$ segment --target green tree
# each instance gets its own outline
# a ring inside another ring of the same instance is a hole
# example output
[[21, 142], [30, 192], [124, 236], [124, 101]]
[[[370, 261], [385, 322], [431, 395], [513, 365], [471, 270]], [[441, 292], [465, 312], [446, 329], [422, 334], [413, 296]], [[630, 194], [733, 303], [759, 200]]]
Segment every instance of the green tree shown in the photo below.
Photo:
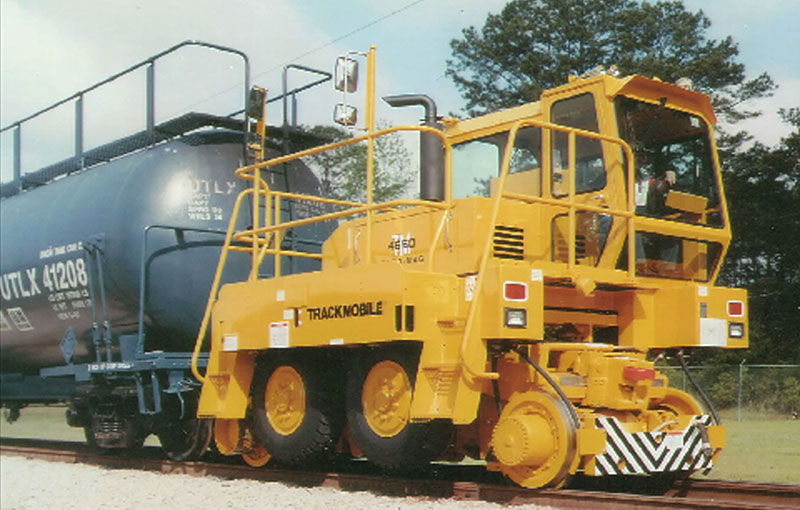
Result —
[[[314, 155], [308, 158], [306, 162], [319, 178], [322, 195], [330, 198], [360, 202], [364, 202], [366, 198], [366, 142]], [[416, 176], [412, 168], [410, 155], [399, 135], [395, 133], [375, 139], [373, 201], [378, 202], [387, 201], [402, 196]], [[310, 129], [311, 133], [332, 142], [337, 142], [352, 138], [351, 133], [345, 129], [334, 126], [316, 126]]]
[[734, 237], [721, 272], [721, 281], [725, 284], [749, 288], [749, 315], [751, 319], [751, 352], [746, 356], [749, 362], [800, 362], [800, 290], [800, 251], [797, 246], [800, 235], [800, 107], [781, 111], [783, 119], [795, 129], [773, 149], [757, 143], [746, 149], [727, 150], [723, 152], [725, 185]]
[[[674, 82], [682, 76], [691, 79], [696, 89], [711, 95], [717, 116], [731, 124], [760, 114], [743, 108], [747, 100], [770, 95], [775, 85], [767, 73], [746, 81], [744, 65], [737, 61], [739, 47], [730, 36], [716, 41], [706, 35], [711, 23], [702, 11], [688, 12], [680, 1], [643, 2], [638, 0], [511, 0], [498, 14], [490, 14], [481, 28], [469, 27], [462, 31], [462, 37], [451, 41], [452, 56], [445, 69], [465, 97], [468, 114], [476, 115], [537, 100], [543, 90], [565, 83], [569, 74], [583, 74], [598, 65], [616, 64], [623, 75], [636, 73]], [[800, 317], [800, 252], [797, 248], [800, 231], [800, 137], [797, 130], [773, 149], [759, 144], [744, 148], [750, 137], [746, 132], [724, 133], [718, 138], [734, 237], [723, 268], [721, 283], [748, 288], [750, 292], [751, 350], [745, 355], [749, 362], [800, 362], [800, 341], [797, 324]], [[784, 111], [785, 120], [800, 130], [800, 108]], [[744, 353], [729, 351], [713, 355], [718, 359], [739, 363]]]
[[598, 65], [616, 64], [622, 74], [637, 73], [673, 82], [682, 77], [690, 78], [697, 89], [713, 94], [717, 111], [732, 122], [758, 114], [739, 110], [743, 101], [769, 94], [775, 85], [767, 74], [745, 82], [743, 65], [735, 61], [739, 49], [730, 36], [720, 41], [708, 39], [705, 34], [711, 23], [702, 11], [690, 14], [679, 1], [639, 2], [632, 0], [512, 0], [497, 14], [490, 14], [482, 28], [469, 27], [462, 31], [463, 38], [451, 41], [452, 59], [448, 60], [446, 74], [451, 77], [467, 101], [467, 109], [470, 114], [478, 114], [537, 100], [542, 90], [565, 83], [568, 74], [583, 74]]

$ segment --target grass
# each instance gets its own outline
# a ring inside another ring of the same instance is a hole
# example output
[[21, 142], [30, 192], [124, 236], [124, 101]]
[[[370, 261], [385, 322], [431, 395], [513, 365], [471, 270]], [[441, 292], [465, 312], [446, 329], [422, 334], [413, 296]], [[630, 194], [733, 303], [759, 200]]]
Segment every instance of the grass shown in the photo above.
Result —
[[715, 467], [709, 473], [708, 478], [717, 479], [800, 484], [800, 421], [783, 417], [765, 416], [744, 412], [741, 423], [737, 421], [737, 413], [733, 412], [721, 414], [727, 433], [727, 446], [722, 452]]
[[[727, 446], [707, 478], [717, 479], [800, 484], [800, 420], [794, 420], [783, 417], [767, 416], [746, 412], [738, 423], [736, 411], [722, 413], [722, 418], [727, 430]], [[64, 416], [66, 408], [61, 406], [34, 406], [22, 409], [20, 419], [12, 424], [0, 422], [0, 434], [4, 437], [35, 438], [84, 441], [82, 429], [67, 427]], [[158, 445], [157, 440], [151, 435], [146, 444]]]
[[[10, 424], [5, 421], [5, 409], [0, 425], [0, 436], [12, 438], [28, 438], [47, 439], [67, 441], [85, 441], [84, 433], [82, 428], [74, 428], [67, 425], [65, 415], [67, 407], [59, 405], [47, 406], [40, 406], [36, 405], [21, 409], [20, 419]], [[158, 439], [154, 436], [150, 436], [145, 442], [146, 445], [159, 445]]]
[[70, 427], [67, 425], [65, 415], [67, 406], [30, 406], [22, 409], [18, 420], [10, 424], [6, 420], [5, 409], [0, 426], [0, 436], [15, 438], [35, 438], [72, 441], [85, 441], [83, 429]]

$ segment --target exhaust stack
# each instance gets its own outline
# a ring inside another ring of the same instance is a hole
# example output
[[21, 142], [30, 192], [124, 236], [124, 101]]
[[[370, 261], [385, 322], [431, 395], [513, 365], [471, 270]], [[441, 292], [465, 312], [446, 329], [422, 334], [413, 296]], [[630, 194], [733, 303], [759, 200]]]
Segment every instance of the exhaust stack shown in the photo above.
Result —
[[[444, 154], [440, 139], [435, 135], [428, 133], [420, 133], [420, 198], [424, 200], [440, 201], [444, 200]], [[422, 125], [441, 130], [443, 126], [437, 122], [437, 108], [433, 99], [426, 95], [420, 94], [407, 94], [405, 95], [386, 96], [382, 99], [392, 107], [417, 106], [424, 106], [425, 114]]]

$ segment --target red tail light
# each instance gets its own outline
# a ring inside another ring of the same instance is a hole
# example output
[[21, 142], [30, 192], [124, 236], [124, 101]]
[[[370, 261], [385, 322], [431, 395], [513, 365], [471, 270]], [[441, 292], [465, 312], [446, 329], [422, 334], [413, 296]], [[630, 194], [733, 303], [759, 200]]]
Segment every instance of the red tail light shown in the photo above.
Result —
[[506, 281], [503, 287], [504, 298], [509, 301], [527, 301], [527, 292], [528, 288], [526, 283], [518, 282], [512, 282]]
[[744, 305], [743, 301], [727, 301], [727, 308], [728, 316], [733, 317], [740, 317], [744, 316]]

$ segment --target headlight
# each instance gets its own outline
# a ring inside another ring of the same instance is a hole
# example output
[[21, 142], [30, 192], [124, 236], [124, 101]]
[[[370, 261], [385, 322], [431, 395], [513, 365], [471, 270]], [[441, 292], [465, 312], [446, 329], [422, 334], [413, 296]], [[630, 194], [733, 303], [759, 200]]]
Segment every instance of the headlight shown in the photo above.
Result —
[[737, 322], [730, 322], [728, 325], [728, 331], [729, 337], [734, 338], [744, 338], [744, 324]]
[[504, 308], [504, 326], [510, 328], [526, 328], [527, 324], [527, 309]]

